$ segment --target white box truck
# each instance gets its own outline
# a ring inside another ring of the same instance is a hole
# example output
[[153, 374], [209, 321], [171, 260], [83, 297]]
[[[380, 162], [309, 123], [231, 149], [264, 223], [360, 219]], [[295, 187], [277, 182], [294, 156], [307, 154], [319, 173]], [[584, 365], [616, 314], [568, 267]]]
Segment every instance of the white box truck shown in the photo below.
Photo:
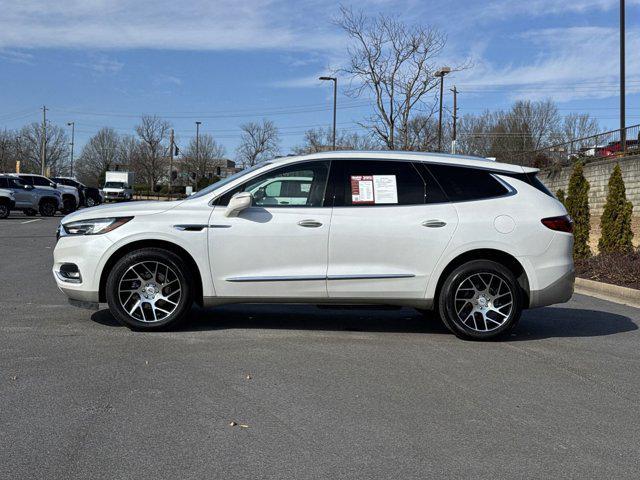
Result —
[[112, 171], [108, 171], [105, 175], [105, 183], [103, 189], [103, 193], [105, 201], [130, 201], [133, 197], [133, 180], [134, 176], [132, 172]]

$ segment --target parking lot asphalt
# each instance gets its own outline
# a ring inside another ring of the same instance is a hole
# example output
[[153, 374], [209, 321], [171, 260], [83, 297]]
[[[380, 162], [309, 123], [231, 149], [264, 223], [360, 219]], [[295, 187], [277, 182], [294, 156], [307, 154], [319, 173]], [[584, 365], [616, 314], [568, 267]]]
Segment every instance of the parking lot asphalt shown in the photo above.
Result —
[[488, 343], [463, 342], [447, 332], [436, 320], [426, 320], [412, 310], [322, 309], [312, 306], [234, 306], [195, 311], [179, 332], [136, 333], [118, 325], [105, 309], [95, 312], [73, 308], [57, 290], [50, 271], [58, 218], [13, 216], [0, 222], [0, 479], [61, 478], [124, 479], [373, 478], [639, 478], [640, 463], [640, 310], [577, 295], [567, 304], [525, 312], [517, 329], [505, 341]]

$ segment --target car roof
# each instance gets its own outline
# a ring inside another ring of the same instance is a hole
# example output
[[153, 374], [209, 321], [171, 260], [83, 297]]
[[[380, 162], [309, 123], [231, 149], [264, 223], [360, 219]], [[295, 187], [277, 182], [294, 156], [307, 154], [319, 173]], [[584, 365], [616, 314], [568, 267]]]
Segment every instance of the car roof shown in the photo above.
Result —
[[463, 166], [515, 173], [532, 172], [537, 172], [538, 169], [511, 164], [503, 163], [481, 157], [440, 153], [422, 152], [392, 151], [353, 151], [346, 150], [342, 151], [335, 151], [321, 152], [298, 156], [279, 157], [270, 161], [271, 164], [280, 163], [291, 163], [304, 160], [316, 160], [320, 159], [335, 160], [352, 160], [356, 159], [377, 160], [400, 160], [416, 162], [434, 163], [455, 166]]

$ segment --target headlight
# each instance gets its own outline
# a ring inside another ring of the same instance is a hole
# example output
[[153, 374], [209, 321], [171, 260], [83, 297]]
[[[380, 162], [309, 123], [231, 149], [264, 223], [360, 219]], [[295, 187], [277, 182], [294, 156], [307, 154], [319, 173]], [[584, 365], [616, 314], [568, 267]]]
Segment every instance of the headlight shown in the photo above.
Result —
[[70, 235], [93, 235], [106, 233], [111, 231], [130, 221], [134, 217], [113, 217], [109, 218], [91, 219], [72, 222], [62, 225], [61, 236]]

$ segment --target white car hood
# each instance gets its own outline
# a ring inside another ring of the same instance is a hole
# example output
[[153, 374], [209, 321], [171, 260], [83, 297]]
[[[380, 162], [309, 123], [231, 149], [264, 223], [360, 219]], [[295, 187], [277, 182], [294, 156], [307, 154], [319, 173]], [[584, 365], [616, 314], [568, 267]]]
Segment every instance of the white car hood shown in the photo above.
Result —
[[150, 215], [164, 212], [173, 208], [183, 202], [183, 199], [178, 201], [139, 201], [129, 202], [125, 204], [106, 204], [94, 207], [79, 210], [63, 218], [61, 223], [65, 224], [74, 221], [101, 218], [131, 216], [135, 216]]

